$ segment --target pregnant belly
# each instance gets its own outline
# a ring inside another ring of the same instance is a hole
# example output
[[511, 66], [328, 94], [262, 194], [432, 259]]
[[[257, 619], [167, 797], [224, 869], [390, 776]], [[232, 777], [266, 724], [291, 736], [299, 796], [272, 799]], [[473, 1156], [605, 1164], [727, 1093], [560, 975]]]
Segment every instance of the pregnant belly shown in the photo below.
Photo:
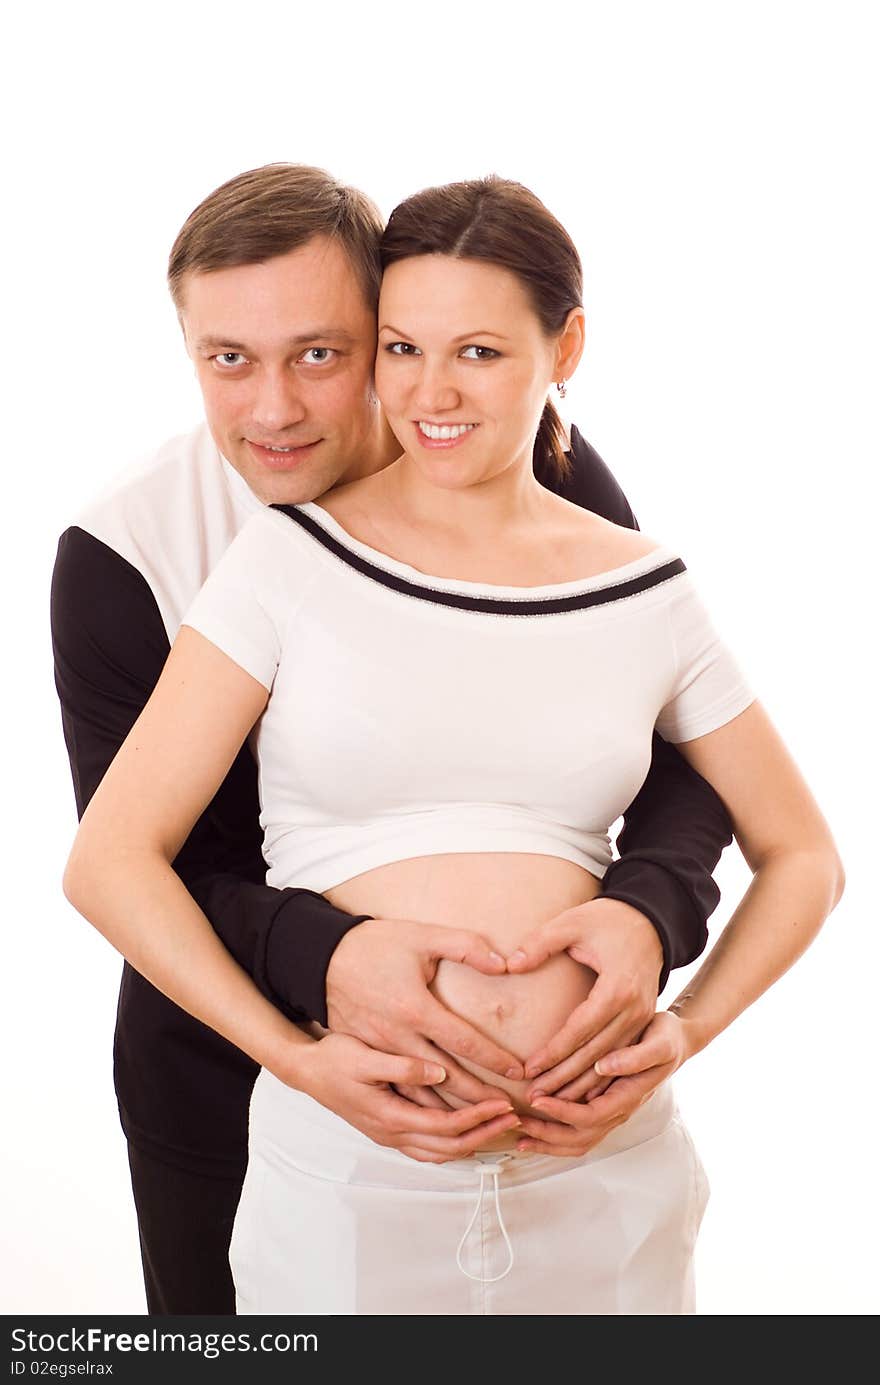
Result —
[[[394, 863], [351, 879], [324, 893], [335, 906], [352, 913], [367, 913], [375, 917], [466, 928], [481, 934], [502, 956], [510, 955], [534, 926], [598, 895], [601, 886], [594, 876], [569, 861], [550, 856], [497, 853], [422, 857]], [[589, 993], [596, 975], [563, 953], [524, 975], [484, 976], [466, 965], [444, 960], [439, 963], [432, 991], [447, 1007], [523, 1060], [554, 1034]], [[524, 1095], [530, 1083], [512, 1081], [460, 1060], [470, 1071], [509, 1093], [517, 1109], [528, 1110]]]

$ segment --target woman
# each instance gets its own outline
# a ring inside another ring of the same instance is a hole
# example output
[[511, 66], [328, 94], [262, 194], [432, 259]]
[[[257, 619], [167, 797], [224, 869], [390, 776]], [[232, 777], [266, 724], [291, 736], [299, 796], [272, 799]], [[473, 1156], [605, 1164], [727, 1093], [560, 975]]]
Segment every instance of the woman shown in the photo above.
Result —
[[[731, 1022], [799, 956], [839, 898], [843, 873], [827, 826], [774, 730], [713, 630], [678, 554], [564, 502], [536, 482], [531, 465], [534, 437], [564, 466], [562, 433], [546, 392], [573, 374], [584, 346], [580, 262], [568, 236], [537, 199], [520, 186], [495, 179], [425, 191], [397, 208], [386, 229], [376, 390], [404, 452], [389, 468], [308, 505], [266, 509], [241, 532], [191, 608], [157, 690], [86, 812], [65, 882], [69, 896], [152, 981], [263, 1064], [251, 1107], [250, 1163], [231, 1253], [240, 1311], [350, 1313], [679, 1313], [693, 1311], [692, 1255], [706, 1184], [667, 1084], [586, 1157], [573, 1150], [566, 1115], [597, 1081], [576, 1054], [541, 1079], [542, 1098], [526, 1083], [507, 1083], [512, 1109], [487, 1128], [496, 1138], [476, 1156], [440, 1164], [379, 1147], [322, 1106], [323, 1083], [346, 1036], [298, 1031], [276, 1015], [272, 1051], [252, 1038], [259, 999], [227, 956], [169, 864], [255, 725], [269, 883], [314, 888], [351, 913], [474, 924], [507, 960], [507, 974], [490, 976], [444, 961], [434, 983], [441, 998], [513, 1052], [530, 1056], [587, 994], [592, 976], [563, 952], [529, 971], [528, 934], [540, 922], [594, 896], [611, 857], [607, 829], [632, 799], [647, 772], [655, 724], [724, 798], [755, 881], [697, 978], [635, 1049], [606, 1060], [611, 1076], [651, 1063], [671, 1073]], [[535, 706], [549, 703], [558, 710], [536, 735]], [[570, 722], [583, 727], [582, 745], [573, 756]]]

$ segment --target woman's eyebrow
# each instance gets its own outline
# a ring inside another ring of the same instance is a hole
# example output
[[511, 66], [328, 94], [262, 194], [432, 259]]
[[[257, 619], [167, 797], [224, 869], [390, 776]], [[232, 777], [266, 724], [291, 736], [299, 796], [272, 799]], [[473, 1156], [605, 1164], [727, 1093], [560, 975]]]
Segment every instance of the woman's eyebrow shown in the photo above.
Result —
[[[503, 341], [509, 340], [509, 338], [499, 333], [486, 329], [476, 329], [452, 338], [454, 343], [469, 341], [477, 337], [485, 337], [490, 336]], [[401, 337], [407, 337], [411, 335], [389, 324], [380, 324], [379, 331], [389, 331]]]
[[476, 337], [483, 337], [490, 336], [503, 341], [509, 340], [509, 338], [501, 334], [488, 329], [476, 329], [452, 339], [457, 342], [469, 341]]

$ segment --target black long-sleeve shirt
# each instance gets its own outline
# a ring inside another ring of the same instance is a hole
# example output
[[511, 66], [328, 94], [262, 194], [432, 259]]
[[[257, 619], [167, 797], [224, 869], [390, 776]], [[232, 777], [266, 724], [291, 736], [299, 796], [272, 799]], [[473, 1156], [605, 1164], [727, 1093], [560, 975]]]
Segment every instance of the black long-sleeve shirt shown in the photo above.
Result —
[[[56, 683], [80, 816], [158, 680], [185, 608], [231, 539], [260, 502], [218, 453], [205, 427], [166, 446], [146, 465], [124, 479], [61, 537], [53, 576], [51, 610]], [[326, 1019], [325, 977], [332, 953], [344, 934], [362, 920], [343, 913], [309, 890], [268, 888], [262, 856], [256, 766], [247, 744], [173, 865], [228, 949], [265, 995], [293, 1019]], [[175, 1005], [125, 963], [120, 993], [114, 1051], [115, 1080], [123, 1127], [133, 1144], [170, 1162], [209, 1173], [241, 1167], [246, 1157], [248, 1100], [257, 1069], [247, 1056]], [[663, 942], [665, 973], [698, 957], [707, 940], [706, 921], [719, 899], [711, 873], [732, 835], [728, 814], [715, 792], [670, 745], [654, 734], [652, 769], [624, 818], [618, 851], [602, 882], [602, 894], [633, 904], [652, 920]], [[625, 497], [599, 455], [572, 429], [572, 472], [563, 484], [538, 474], [551, 489], [621, 525], [638, 527]]]

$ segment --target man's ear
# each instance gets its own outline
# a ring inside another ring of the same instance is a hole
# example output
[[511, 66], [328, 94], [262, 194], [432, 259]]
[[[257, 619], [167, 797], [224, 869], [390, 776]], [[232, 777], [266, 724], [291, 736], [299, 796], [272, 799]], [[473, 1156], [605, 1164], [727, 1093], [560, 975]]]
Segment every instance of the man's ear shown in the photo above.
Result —
[[554, 380], [569, 380], [574, 374], [581, 359], [585, 346], [585, 313], [583, 307], [576, 307], [570, 311], [557, 341]]

